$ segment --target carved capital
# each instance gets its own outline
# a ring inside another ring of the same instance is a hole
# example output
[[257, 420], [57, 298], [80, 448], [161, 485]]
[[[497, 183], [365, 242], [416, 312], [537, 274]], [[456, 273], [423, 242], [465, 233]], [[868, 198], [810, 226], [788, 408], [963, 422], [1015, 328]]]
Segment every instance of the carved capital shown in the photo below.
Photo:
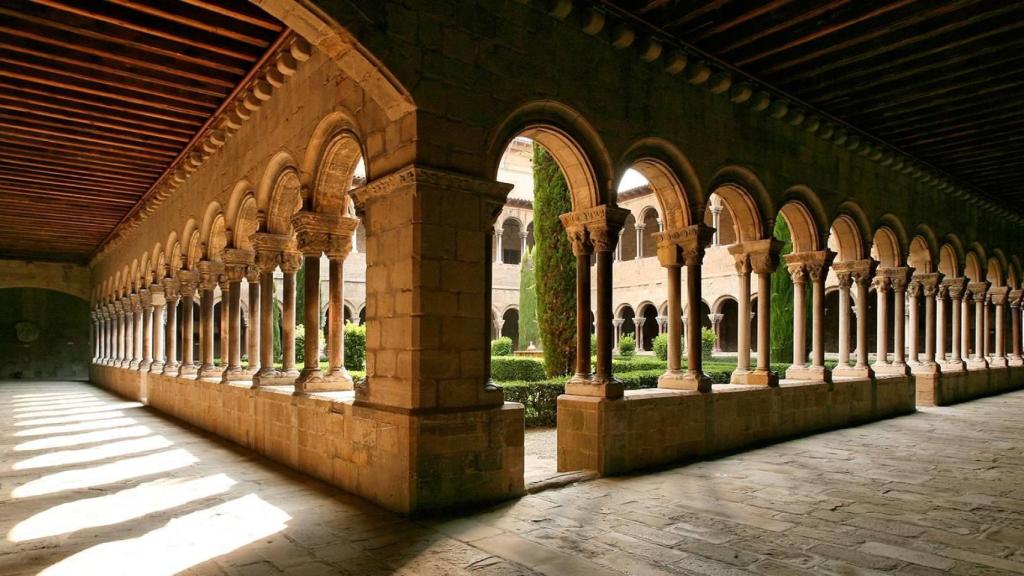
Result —
[[591, 245], [589, 235], [585, 227], [577, 225], [566, 228], [567, 236], [572, 247], [573, 254], [578, 257], [590, 255], [593, 251], [593, 246]]
[[303, 255], [301, 252], [293, 251], [285, 251], [280, 256], [280, 265], [282, 272], [294, 274], [302, 267]]
[[176, 303], [180, 299], [179, 282], [177, 278], [164, 278], [162, 282], [163, 284], [165, 299], [170, 303]]
[[746, 254], [751, 266], [752, 271], [759, 274], [769, 274], [775, 271], [779, 264], [780, 260], [780, 254], [783, 244], [781, 241], [772, 238], [770, 239], [758, 240], [745, 242], [730, 247], [730, 252], [735, 256], [741, 253]]
[[[729, 247], [729, 252], [734, 258], [734, 266], [738, 275], [741, 276], [749, 275], [752, 270], [748, 254], [742, 250], [742, 245], [734, 245]], [[739, 249], [735, 251], [734, 249]]]
[[1008, 294], [1008, 300], [1011, 308], [1019, 308], [1021, 304], [1021, 299], [1024, 294], [1024, 291], [1017, 289], [1013, 290], [1010, 290]]
[[888, 285], [897, 293], [905, 291], [913, 273], [913, 269], [908, 267], [886, 267], [877, 269], [877, 275], [885, 276], [888, 280]]
[[800, 262], [791, 263], [787, 262], [786, 264], [786, 268], [794, 285], [804, 285], [807, 279], [807, 271], [805, 265]]
[[852, 282], [865, 286], [869, 285], [876, 272], [878, 266], [878, 262], [872, 259], [864, 259], [850, 261], [836, 262], [833, 267], [839, 277], [848, 273]]
[[937, 295], [939, 287], [942, 285], [943, 274], [936, 272], [930, 273], [917, 273], [913, 274], [911, 284], [915, 284], [919, 286], [925, 297], [933, 297]]
[[878, 274], [871, 281], [873, 285], [877, 292], [883, 292], [889, 289], [891, 283], [891, 279], [882, 274]]
[[337, 221], [331, 224], [329, 234], [327, 247], [325, 251], [330, 259], [335, 260], [344, 260], [352, 250], [352, 238], [359, 224], [359, 220], [356, 218], [345, 216], [337, 218]]
[[178, 286], [181, 297], [194, 297], [199, 284], [198, 273], [191, 270], [180, 270], [178, 273]]
[[942, 281], [942, 284], [946, 289], [950, 297], [955, 300], [961, 299], [965, 293], [967, 281], [966, 278], [958, 277], [956, 278], [947, 278]]
[[131, 312], [141, 312], [142, 308], [142, 297], [141, 293], [133, 293], [128, 296], [129, 302], [129, 308]]
[[620, 231], [624, 225], [630, 211], [614, 206], [602, 205], [561, 215], [560, 219], [572, 238], [573, 230], [583, 227], [587, 232], [590, 245], [597, 251], [610, 251], [614, 250], [618, 240]]
[[1009, 291], [1009, 288], [1005, 286], [1000, 286], [996, 287], [991, 287], [988, 292], [988, 294], [993, 304], [998, 306], [1006, 304]]
[[981, 300], [983, 301], [989, 288], [989, 284], [986, 280], [982, 282], [969, 282], [967, 287], [975, 301]]
[[206, 260], [202, 260], [197, 263], [199, 288], [202, 290], [213, 290], [218, 284], [220, 277], [224, 270], [224, 266], [221, 262]]
[[254, 264], [246, 267], [244, 276], [248, 283], [253, 284], [259, 282], [261, 275], [260, 268]]

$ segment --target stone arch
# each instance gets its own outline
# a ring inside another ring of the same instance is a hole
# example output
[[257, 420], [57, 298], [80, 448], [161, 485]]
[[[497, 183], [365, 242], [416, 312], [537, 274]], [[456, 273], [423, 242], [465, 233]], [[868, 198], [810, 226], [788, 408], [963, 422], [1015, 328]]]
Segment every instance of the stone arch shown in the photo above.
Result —
[[984, 261], [984, 256], [977, 253], [973, 247], [966, 254], [965, 258], [964, 273], [967, 278], [973, 282], [979, 282], [984, 280], [984, 271], [980, 262]]
[[719, 171], [711, 181], [710, 191], [720, 197], [725, 208], [729, 213], [734, 224], [736, 240], [742, 242], [767, 238], [772, 229], [764, 215], [773, 213], [771, 199], [763, 185], [753, 172], [745, 168], [734, 166], [728, 166]]
[[796, 185], [788, 189], [782, 198], [782, 207], [778, 213], [786, 220], [793, 238], [794, 252], [816, 251], [824, 249], [829, 225], [827, 213], [818, 196], [809, 187], [802, 185]]
[[259, 210], [263, 212], [265, 220], [264, 225], [266, 231], [275, 234], [290, 234], [292, 230], [291, 218], [304, 204], [304, 193], [298, 170], [292, 156], [286, 152], [278, 152], [270, 161], [258, 186], [256, 197]]
[[137, 258], [131, 262], [129, 274], [127, 278], [127, 286], [129, 292], [133, 292], [138, 289], [140, 282], [139, 282], [141, 273], [139, 261]]
[[643, 301], [636, 309], [638, 314], [638, 318], [644, 318], [644, 325], [639, 329], [640, 333], [637, 336], [637, 347], [641, 350], [653, 350], [653, 341], [660, 332], [660, 327], [657, 318], [659, 314], [658, 309], [652, 301]]
[[928, 252], [931, 262], [935, 262], [938, 258], [939, 244], [938, 238], [932, 228], [927, 224], [921, 223], [915, 229], [915, 239], [920, 239], [923, 243]]
[[634, 215], [631, 211], [626, 217], [620, 235], [621, 241], [619, 245], [619, 252], [622, 260], [627, 261], [635, 259], [638, 255], [636, 237], [636, 228], [637, 222]]
[[858, 225], [850, 215], [842, 214], [836, 218], [831, 226], [828, 243], [828, 248], [835, 252], [837, 261], [853, 261], [863, 259], [865, 253], [863, 236]]
[[150, 260], [150, 255], [149, 251], [144, 252], [140, 261], [139, 278], [139, 284], [140, 288], [148, 288], [152, 282], [153, 274], [152, 264]]
[[182, 255], [183, 259], [182, 263], [182, 267], [189, 270], [195, 270], [201, 257], [199, 225], [194, 218], [189, 218], [185, 226], [182, 236]]
[[219, 203], [214, 201], [209, 204], [205, 212], [200, 233], [200, 241], [203, 247], [203, 256], [208, 260], [217, 261], [221, 259], [222, 252], [228, 244], [227, 227], [224, 214]]
[[392, 73], [347, 28], [354, 30], [365, 29], [365, 22], [348, 22], [346, 17], [360, 13], [353, 10], [341, 12], [332, 16], [327, 14], [313, 2], [298, 0], [255, 0], [255, 4], [279, 20], [327, 56], [350, 78], [359, 79], [359, 85], [390, 120], [395, 120], [415, 111], [415, 105], [412, 96]]
[[657, 256], [657, 234], [662, 230], [662, 221], [658, 216], [657, 210], [653, 207], [646, 207], [641, 212], [641, 222], [643, 226], [643, 233], [641, 239], [640, 256], [644, 258]]
[[995, 248], [991, 251], [990, 262], [991, 267], [991, 261], [994, 260], [999, 264], [999, 270], [1001, 278], [1001, 286], [1006, 284], [1009, 267], [1007, 259], [1004, 252], [999, 248]]
[[871, 252], [874, 259], [878, 260], [881, 267], [899, 267], [903, 261], [902, 257], [901, 244], [895, 231], [887, 225], [882, 225], [874, 233]]
[[919, 234], [914, 237], [911, 241], [908, 253], [907, 264], [917, 272], [928, 273], [934, 271], [932, 251], [926, 238]]
[[1012, 255], [1009, 259], [1007, 270], [1007, 285], [1014, 289], [1020, 289], [1021, 268], [1020, 261], [1016, 255]]
[[688, 226], [696, 222], [696, 216], [706, 202], [701, 184], [693, 167], [684, 154], [670, 142], [659, 138], [645, 138], [630, 146], [619, 164], [620, 168], [614, 189], [618, 190], [618, 183], [627, 169], [633, 168], [647, 179], [661, 207], [663, 227], [667, 230], [677, 229]]
[[235, 184], [224, 211], [224, 215], [231, 247], [238, 248], [247, 248], [251, 246], [250, 235], [257, 230], [254, 226], [258, 226], [258, 209], [252, 184], [247, 180], [243, 179]]
[[792, 200], [785, 203], [780, 210], [779, 215], [787, 223], [791, 236], [793, 253], [813, 252], [822, 249], [820, 240], [822, 236], [818, 231], [818, 227], [809, 208], [801, 200]]
[[580, 210], [604, 204], [614, 204], [614, 192], [611, 185], [613, 171], [610, 157], [597, 132], [578, 112], [556, 101], [544, 100], [529, 103], [512, 112], [499, 126], [489, 140], [488, 151], [488, 174], [496, 178], [501, 159], [510, 142], [517, 136], [529, 137], [546, 149], [552, 156], [564, 175], [570, 192], [573, 210]]
[[307, 147], [302, 166], [302, 174], [311, 180], [305, 183], [309, 186], [311, 195], [310, 204], [313, 210], [317, 212], [334, 214], [347, 214], [349, 199], [348, 191], [352, 188], [352, 180], [360, 160], [365, 157], [362, 132], [354, 118], [346, 112], [336, 111], [327, 115], [316, 127]]
[[1004, 272], [1005, 268], [999, 258], [994, 255], [988, 259], [986, 269], [985, 280], [989, 282], [993, 286], [1004, 286], [1005, 278]]
[[502, 262], [508, 264], [519, 264], [522, 259], [522, 238], [521, 236], [524, 231], [522, 221], [518, 218], [510, 216], [502, 221], [501, 226], [502, 233], [501, 240]]
[[938, 271], [944, 274], [946, 277], [953, 278], [959, 277], [960, 273], [959, 259], [955, 249], [950, 243], [944, 243], [939, 250], [938, 265]]

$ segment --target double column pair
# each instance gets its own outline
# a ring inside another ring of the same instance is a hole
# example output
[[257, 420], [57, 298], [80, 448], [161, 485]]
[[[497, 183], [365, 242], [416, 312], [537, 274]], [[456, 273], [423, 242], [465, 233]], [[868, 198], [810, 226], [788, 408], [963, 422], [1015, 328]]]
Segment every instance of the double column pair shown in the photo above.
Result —
[[[902, 267], [879, 267], [873, 281], [876, 292], [876, 358], [873, 367], [875, 374], [896, 375], [905, 375], [910, 372], [906, 362], [905, 333], [906, 290], [913, 272], [912, 268]], [[893, 319], [893, 353], [891, 363], [889, 353], [889, 324], [888, 293], [893, 292], [894, 309], [892, 313]]]
[[[826, 249], [822, 251], [796, 253], [785, 256], [786, 265], [794, 286], [793, 327], [793, 362], [786, 372], [786, 377], [792, 379], [831, 382], [831, 371], [824, 366], [824, 285], [828, 270], [836, 254]], [[807, 365], [806, 338], [806, 282], [809, 278], [812, 285], [812, 354], [810, 365]]]
[[[909, 328], [909, 363], [912, 374], [936, 374], [942, 371], [936, 359], [936, 351], [942, 327], [937, 309], [941, 298], [942, 288], [942, 273], [932, 273], [914, 273], [907, 287], [907, 297], [910, 305], [908, 318]], [[924, 357], [920, 356], [918, 348], [918, 316], [920, 307], [918, 300], [923, 297], [925, 306], [925, 314]]]
[[[667, 230], [656, 234], [659, 262], [667, 270], [668, 300], [668, 326], [667, 371], [659, 379], [658, 385], [662, 388], [696, 390], [702, 392], [711, 392], [711, 380], [702, 370], [702, 344], [700, 315], [694, 312], [700, 310], [701, 300], [701, 268], [705, 249], [713, 239], [714, 229], [700, 224], [677, 230]], [[683, 321], [681, 310], [681, 269], [686, 266], [687, 311], [691, 311], [686, 320], [687, 368], [684, 372], [681, 367], [681, 325]]]
[[729, 252], [733, 255], [738, 276], [738, 291], [737, 295], [738, 315], [740, 319], [751, 318], [751, 272], [757, 274], [758, 282], [757, 336], [758, 341], [756, 367], [751, 371], [750, 364], [751, 336], [749, 322], [743, 321], [738, 322], [737, 339], [737, 366], [732, 375], [730, 383], [769, 386], [777, 386], [779, 381], [777, 373], [772, 372], [770, 365], [771, 276], [779, 264], [779, 255], [783, 243], [775, 239], [766, 239], [739, 243], [729, 246]]
[[[833, 371], [833, 376], [847, 378], [870, 378], [874, 376], [874, 372], [869, 363], [868, 352], [868, 320], [867, 311], [869, 287], [878, 265], [877, 261], [865, 259], [853, 261], [836, 262], [833, 267], [839, 282], [839, 359], [837, 367]], [[857, 353], [854, 365], [850, 366], [850, 340], [851, 289], [855, 286], [856, 292], [857, 319], [856, 330], [856, 349]]]

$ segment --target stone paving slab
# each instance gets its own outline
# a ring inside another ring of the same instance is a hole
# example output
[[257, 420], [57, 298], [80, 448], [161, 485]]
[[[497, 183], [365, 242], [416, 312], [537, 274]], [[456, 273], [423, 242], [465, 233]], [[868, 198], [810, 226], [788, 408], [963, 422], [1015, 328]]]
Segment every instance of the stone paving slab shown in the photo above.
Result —
[[405, 519], [84, 383], [0, 383], [0, 575], [175, 574], [206, 575], [431, 574], [499, 576], [559, 575], [804, 574], [998, 575], [1024, 573], [1024, 394], [1017, 392], [858, 427], [826, 433], [713, 460], [641, 475], [579, 482], [483, 509], [433, 518]]

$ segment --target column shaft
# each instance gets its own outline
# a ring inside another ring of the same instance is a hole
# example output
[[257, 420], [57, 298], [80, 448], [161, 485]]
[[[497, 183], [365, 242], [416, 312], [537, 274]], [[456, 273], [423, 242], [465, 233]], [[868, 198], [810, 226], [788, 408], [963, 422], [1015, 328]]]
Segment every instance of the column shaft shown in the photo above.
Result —
[[299, 378], [296, 382], [296, 391], [306, 390], [304, 384], [312, 380], [322, 380], [323, 375], [319, 365], [319, 339], [320, 277], [320, 254], [305, 254], [304, 295], [304, 321], [305, 329], [303, 369]]
[[749, 371], [750, 365], [751, 340], [750, 336], [751, 304], [750, 270], [749, 263], [743, 263], [742, 268], [738, 274], [738, 284], [737, 307], [738, 316], [737, 323], [737, 370], [745, 372]]
[[247, 371], [250, 376], [258, 372], [261, 365], [260, 343], [262, 334], [261, 317], [261, 281], [255, 273], [248, 278], [248, 316], [249, 320], [247, 328], [247, 345], [248, 367]]
[[857, 351], [856, 366], [860, 368], [867, 368], [869, 365], [868, 350], [868, 301], [869, 296], [868, 289], [868, 278], [857, 279], [857, 305]]
[[934, 364], [936, 356], [935, 353], [937, 321], [936, 308], [936, 299], [927, 293], [925, 293], [925, 357], [924, 362], [927, 364]]
[[271, 376], [275, 375], [273, 338], [275, 329], [273, 320], [274, 288], [273, 270], [261, 269], [260, 281], [260, 299], [259, 304], [260, 308], [259, 321], [260, 326], [259, 335], [260, 349], [259, 376]]
[[181, 320], [182, 334], [181, 355], [182, 359], [180, 369], [180, 375], [195, 374], [194, 345], [194, 295], [190, 293], [182, 296], [181, 303]]
[[824, 272], [812, 280], [812, 356], [811, 365], [815, 368], [823, 369], [825, 365], [824, 362], [825, 355], [824, 344], [824, 307], [825, 301], [824, 288], [825, 276]]
[[877, 314], [876, 319], [876, 364], [884, 364], [888, 363], [888, 332], [887, 320], [888, 316], [887, 299], [887, 283], [884, 280], [876, 282], [876, 296], [877, 300], [876, 309]]
[[681, 324], [681, 268], [677, 266], [667, 266], [668, 294], [668, 316], [667, 371], [674, 374], [681, 370], [681, 339], [682, 335]]
[[687, 324], [687, 372], [690, 378], [699, 382], [704, 378], [702, 363], [702, 342], [700, 310], [701, 302], [701, 259], [688, 261], [686, 267], [687, 289], [687, 308], [689, 312]]
[[806, 285], [804, 272], [802, 269], [797, 273], [793, 275], [793, 340], [792, 363], [794, 367], [802, 368], [807, 364], [806, 357]]
[[985, 318], [984, 295], [975, 294], [975, 342], [974, 357], [978, 360], [985, 360]]
[[1003, 303], [998, 303], [994, 305], [995, 315], [995, 342], [994, 353], [996, 358], [1001, 359], [1005, 359], [1005, 345], [1004, 322], [1005, 309]]
[[586, 253], [577, 252], [576, 257], [576, 297], [577, 301], [576, 320], [576, 329], [577, 333], [576, 344], [576, 368], [575, 379], [588, 382], [591, 377], [590, 370], [591, 355], [590, 344], [590, 335], [591, 285], [590, 256]]
[[893, 285], [894, 299], [894, 314], [895, 318], [894, 325], [894, 352], [893, 363], [897, 365], [904, 365], [906, 352], [905, 343], [905, 288], [901, 285], [899, 286]]
[[[919, 354], [918, 347], [918, 312], [919, 301], [916, 288], [912, 288], [906, 297], [908, 306], [907, 311], [908, 317], [907, 324], [909, 324], [908, 337], [908, 349], [909, 347], [908, 360], [911, 363], [917, 363]], [[899, 316], [896, 317], [899, 321]]]
[[758, 272], [758, 306], [757, 317], [758, 336], [757, 359], [757, 370], [764, 372], [770, 371], [770, 312], [771, 272]]
[[225, 375], [232, 373], [237, 375], [242, 373], [241, 360], [241, 281], [233, 279], [229, 282], [227, 295], [228, 325], [227, 335], [228, 339], [226, 368]]
[[839, 289], [839, 313], [838, 357], [839, 355], [838, 366], [845, 367], [849, 366], [850, 350], [849, 325], [850, 309], [851, 305], [850, 286], [848, 282], [841, 281]]
[[206, 287], [201, 289], [200, 298], [200, 346], [201, 362], [200, 375], [205, 376], [215, 368], [214, 363], [214, 292], [212, 287]]
[[945, 288], [938, 291], [935, 297], [935, 321], [932, 328], [935, 332], [935, 360], [939, 362], [946, 362], [946, 356], [945, 326], [946, 320], [946, 299]]
[[153, 361], [153, 305], [143, 307], [142, 313], [142, 361], [138, 368], [144, 371], [148, 370]]
[[177, 325], [177, 308], [178, 300], [168, 298], [166, 306], [165, 343], [166, 349], [166, 357], [163, 370], [163, 374], [171, 374], [175, 372], [180, 365], [177, 359], [177, 343], [176, 339]]
[[607, 383], [613, 381], [611, 364], [612, 346], [611, 324], [612, 318], [612, 252], [610, 247], [597, 248], [597, 297], [595, 318], [596, 326], [597, 354], [595, 372], [595, 379], [601, 383]]
[[282, 372], [287, 376], [298, 376], [295, 359], [295, 337], [296, 315], [296, 270], [284, 270], [283, 277], [282, 334], [283, 362]]

